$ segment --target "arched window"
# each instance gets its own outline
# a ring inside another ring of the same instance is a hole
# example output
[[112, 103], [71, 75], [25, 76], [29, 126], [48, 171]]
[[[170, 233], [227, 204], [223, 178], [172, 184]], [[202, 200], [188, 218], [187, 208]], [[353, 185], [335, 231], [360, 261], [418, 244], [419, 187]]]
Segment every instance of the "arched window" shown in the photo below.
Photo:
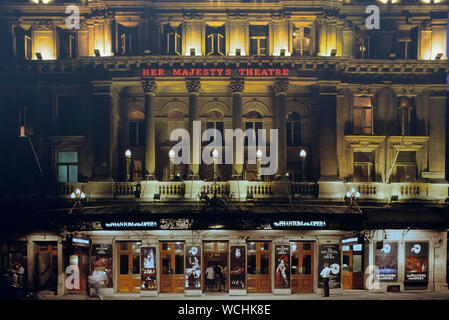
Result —
[[296, 112], [288, 112], [286, 115], [286, 128], [287, 146], [300, 146], [301, 144], [301, 119], [300, 115]]
[[137, 110], [130, 113], [128, 117], [128, 130], [129, 146], [144, 146], [144, 139], [145, 135], [144, 126], [144, 122], [145, 116], [143, 112]]
[[[206, 128], [209, 129], [215, 129], [221, 133], [222, 139], [222, 146], [224, 143], [224, 129], [223, 114], [222, 114], [218, 111], [212, 111], [208, 113], [207, 117]], [[214, 142], [216, 137], [214, 135]]]
[[[246, 116], [245, 126], [245, 130], [251, 129], [255, 130], [253, 132], [253, 140], [258, 146], [259, 142], [258, 139], [258, 135], [257, 133], [259, 129], [262, 129], [262, 116], [259, 112], [255, 111], [250, 111]], [[248, 144], [248, 140], [249, 139], [245, 138], [245, 146], [249, 145]]]

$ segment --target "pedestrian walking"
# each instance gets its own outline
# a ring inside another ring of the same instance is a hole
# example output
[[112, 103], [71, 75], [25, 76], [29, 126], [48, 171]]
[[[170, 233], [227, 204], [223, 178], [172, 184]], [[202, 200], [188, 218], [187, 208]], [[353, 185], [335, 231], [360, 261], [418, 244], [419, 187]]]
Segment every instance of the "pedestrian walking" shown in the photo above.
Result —
[[214, 270], [215, 269], [211, 266], [213, 265], [209, 263], [208, 267], [206, 270], [206, 281], [208, 288], [209, 291], [212, 291], [213, 286], [215, 277]]
[[326, 264], [325, 262], [324, 267], [320, 274], [323, 279], [324, 285], [324, 297], [329, 297], [329, 278], [331, 270], [330, 269], [327, 263]]

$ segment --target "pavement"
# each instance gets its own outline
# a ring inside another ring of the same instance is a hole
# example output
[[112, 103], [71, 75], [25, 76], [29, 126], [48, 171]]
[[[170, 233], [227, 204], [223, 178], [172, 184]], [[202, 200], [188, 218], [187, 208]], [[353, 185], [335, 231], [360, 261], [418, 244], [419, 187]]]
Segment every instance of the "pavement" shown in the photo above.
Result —
[[[227, 294], [214, 294], [204, 293], [200, 296], [186, 296], [183, 294], [160, 294], [154, 297], [142, 296], [139, 294], [131, 293], [127, 294], [123, 293], [117, 293], [112, 296], [104, 297], [104, 300], [182, 300], [186, 301], [191, 300], [218, 300], [222, 301], [243, 300], [263, 300], [267, 301], [276, 300], [303, 300], [307, 301], [316, 300], [406, 300], [444, 300], [449, 301], [449, 291], [429, 292], [431, 291], [412, 291], [392, 293], [390, 292], [370, 292], [366, 290], [345, 290], [339, 292], [331, 293], [330, 297], [323, 297], [315, 293], [296, 294], [288, 295], [260, 294], [248, 294], [244, 296], [231, 296]], [[96, 297], [90, 297], [86, 294], [68, 294], [61, 296], [37, 293], [37, 300], [100, 300]]]

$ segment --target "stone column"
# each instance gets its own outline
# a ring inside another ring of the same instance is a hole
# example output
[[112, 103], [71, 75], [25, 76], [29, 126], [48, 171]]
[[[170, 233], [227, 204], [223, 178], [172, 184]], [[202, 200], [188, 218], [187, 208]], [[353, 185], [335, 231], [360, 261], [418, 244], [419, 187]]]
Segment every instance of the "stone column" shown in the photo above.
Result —
[[435, 178], [428, 181], [438, 183], [446, 183], [445, 174], [445, 155], [446, 137], [445, 130], [446, 108], [446, 92], [442, 90], [440, 91], [431, 91], [429, 99], [429, 122], [430, 126], [429, 135], [430, 136], [429, 143], [429, 171], [435, 174]]
[[154, 112], [153, 99], [155, 95], [157, 88], [156, 83], [154, 79], [142, 79], [142, 86], [144, 91], [145, 99], [145, 168], [148, 181], [149, 180], [155, 180], [155, 125]]
[[[244, 79], [231, 79], [230, 87], [232, 94], [232, 126], [233, 130], [240, 129], [244, 130], [242, 118], [242, 95], [244, 88]], [[232, 177], [235, 180], [241, 180], [243, 177], [243, 164], [237, 164], [237, 145], [235, 140], [233, 146], [233, 154]], [[245, 152], [242, 149], [241, 152]]]
[[190, 137], [190, 154], [189, 175], [189, 179], [199, 180], [199, 159], [193, 155], [198, 154], [201, 158], [201, 147], [195, 140], [193, 126], [193, 121], [198, 120], [198, 99], [199, 91], [201, 87], [201, 83], [199, 79], [186, 79], [186, 88], [189, 94], [189, 125], [188, 125]]
[[289, 83], [288, 79], [276, 79], [273, 86], [275, 97], [275, 119], [276, 129], [278, 129], [278, 165], [277, 176], [285, 176], [286, 172], [287, 158], [286, 135], [285, 111], [286, 95]]

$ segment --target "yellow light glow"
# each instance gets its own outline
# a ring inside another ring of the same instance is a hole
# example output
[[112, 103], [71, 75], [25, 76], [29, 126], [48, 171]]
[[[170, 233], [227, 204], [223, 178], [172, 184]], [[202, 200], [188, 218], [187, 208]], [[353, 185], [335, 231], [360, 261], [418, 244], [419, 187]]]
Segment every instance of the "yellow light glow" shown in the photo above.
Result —
[[386, 4], [387, 4], [389, 0], [380, 0], [381, 3]]

